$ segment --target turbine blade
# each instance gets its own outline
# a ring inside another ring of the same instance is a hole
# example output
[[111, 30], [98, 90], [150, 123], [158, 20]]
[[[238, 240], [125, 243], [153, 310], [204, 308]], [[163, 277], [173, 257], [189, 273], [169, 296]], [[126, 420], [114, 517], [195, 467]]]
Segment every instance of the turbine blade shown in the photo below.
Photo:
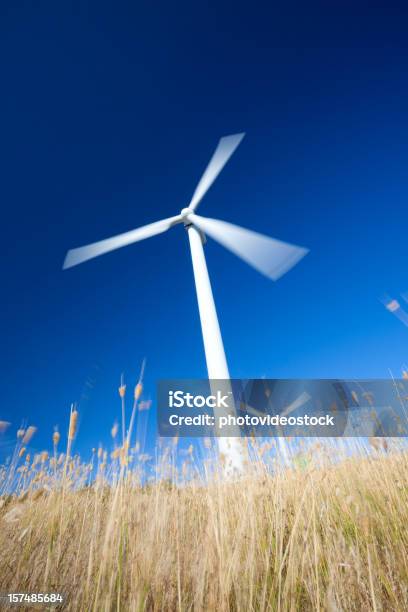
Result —
[[308, 249], [280, 241], [261, 234], [223, 221], [202, 217], [191, 213], [187, 218], [206, 234], [234, 253], [267, 277], [276, 280], [288, 271], [302, 258], [308, 253]]
[[188, 207], [195, 210], [202, 199], [217, 177], [244, 137], [245, 133], [240, 133], [221, 138], [213, 155], [196, 188]]
[[81, 247], [69, 250], [66, 255], [63, 266], [63, 270], [69, 268], [106, 253], [164, 232], [177, 223], [181, 222], [182, 219], [181, 214], [173, 217], [149, 224], [122, 234]]

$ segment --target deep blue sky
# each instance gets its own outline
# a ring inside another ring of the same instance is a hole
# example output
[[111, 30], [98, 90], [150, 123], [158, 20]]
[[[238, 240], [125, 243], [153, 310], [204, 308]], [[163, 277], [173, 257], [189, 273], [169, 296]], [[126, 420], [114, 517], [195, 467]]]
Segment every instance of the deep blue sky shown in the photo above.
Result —
[[377, 300], [385, 291], [395, 297], [408, 287], [407, 246], [408, 218], [408, 50], [407, 45], [408, 7], [337, 2], [275, 4], [224, 2], [199, 3], [100, 2], [3, 2], [0, 7], [0, 139], [2, 240], [1, 279], [3, 290], [1, 324], [1, 417], [18, 425], [23, 417], [39, 426], [36, 445], [48, 444], [54, 423], [65, 429], [70, 402], [80, 400], [81, 422], [80, 449], [105, 439], [118, 410], [117, 387], [122, 370], [133, 387], [143, 355], [147, 357], [146, 392], [153, 397], [157, 378], [205, 377], [206, 371], [187, 240], [183, 227], [64, 272], [60, 269], [67, 250], [173, 214], [186, 205], [220, 136], [246, 130], [247, 136], [202, 203], [199, 214], [224, 219], [312, 249], [309, 255], [283, 279], [273, 284], [210, 240], [206, 252], [231, 372], [233, 377], [382, 377], [408, 360], [408, 330]]

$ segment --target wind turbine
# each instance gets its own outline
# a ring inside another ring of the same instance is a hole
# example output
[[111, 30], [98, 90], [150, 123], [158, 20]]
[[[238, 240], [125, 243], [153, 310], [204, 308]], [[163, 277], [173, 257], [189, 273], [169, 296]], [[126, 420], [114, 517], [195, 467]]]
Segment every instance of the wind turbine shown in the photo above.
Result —
[[[228, 382], [230, 377], [204, 253], [205, 235], [209, 236], [234, 253], [267, 277], [275, 281], [290, 269], [308, 253], [307, 249], [274, 239], [253, 231], [219, 220], [198, 216], [195, 212], [202, 199], [242, 140], [244, 133], [240, 133], [221, 138], [209, 163], [196, 188], [188, 207], [182, 209], [178, 215], [152, 223], [119, 235], [68, 251], [63, 266], [64, 270], [106, 253], [167, 231], [176, 224], [183, 223], [188, 233], [207, 366], [209, 381], [223, 379]], [[227, 462], [227, 470], [241, 471], [242, 467], [242, 448], [237, 437], [221, 438], [219, 440], [219, 448]]]

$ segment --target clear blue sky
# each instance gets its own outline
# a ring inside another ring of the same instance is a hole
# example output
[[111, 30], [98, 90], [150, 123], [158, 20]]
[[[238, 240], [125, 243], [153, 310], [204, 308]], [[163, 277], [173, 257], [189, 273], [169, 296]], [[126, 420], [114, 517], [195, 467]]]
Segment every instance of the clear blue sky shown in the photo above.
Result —
[[276, 284], [267, 280], [211, 240], [205, 247], [232, 377], [383, 377], [408, 360], [408, 330], [377, 299], [386, 292], [395, 297], [407, 289], [408, 175], [407, 7], [403, 5], [332, 2], [279, 4], [226, 2], [197, 3], [101, 2], [3, 2], [0, 8], [0, 138], [2, 241], [1, 280], [3, 289], [1, 323], [1, 417], [18, 425], [23, 417], [40, 427], [34, 444], [48, 447], [54, 423], [65, 429], [70, 402], [79, 400], [81, 416], [80, 451], [107, 439], [114, 417], [119, 415], [117, 388], [122, 370], [133, 387], [143, 356], [147, 356], [146, 393], [154, 397], [157, 378], [205, 377], [206, 371], [187, 240], [181, 225], [166, 234], [61, 272], [65, 251], [173, 214], [186, 205], [220, 136], [246, 130], [247, 136], [202, 203], [199, 214], [224, 219], [312, 249], [308, 257]]

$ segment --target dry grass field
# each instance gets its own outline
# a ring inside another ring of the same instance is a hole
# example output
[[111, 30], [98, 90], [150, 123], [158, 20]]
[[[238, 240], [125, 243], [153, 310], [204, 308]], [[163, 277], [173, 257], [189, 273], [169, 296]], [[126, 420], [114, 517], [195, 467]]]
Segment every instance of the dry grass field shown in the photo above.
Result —
[[[66, 597], [65, 609], [86, 611], [147, 610], [253, 611], [257, 610], [402, 611], [408, 610], [408, 454], [374, 439], [372, 452], [364, 457], [347, 457], [337, 462], [315, 460], [311, 454], [308, 461], [272, 471], [266, 467], [262, 448], [243, 478], [228, 482], [213, 475], [207, 483], [194, 475], [194, 457], [190, 451], [184, 466], [177, 467], [177, 485], [163, 478], [143, 487], [126, 445], [110, 453], [94, 451], [92, 463], [84, 464], [70, 450], [77, 420], [73, 414], [66, 453], [56, 453], [60, 434], [54, 435], [54, 454], [41, 453], [33, 459], [22, 452], [23, 433], [11, 463], [0, 474], [3, 486], [11, 476], [17, 484], [16, 494], [0, 497], [0, 591], [28, 592], [61, 591]], [[164, 464], [171, 464], [170, 454], [163, 453]], [[317, 443], [314, 452], [317, 458], [322, 452]]]

